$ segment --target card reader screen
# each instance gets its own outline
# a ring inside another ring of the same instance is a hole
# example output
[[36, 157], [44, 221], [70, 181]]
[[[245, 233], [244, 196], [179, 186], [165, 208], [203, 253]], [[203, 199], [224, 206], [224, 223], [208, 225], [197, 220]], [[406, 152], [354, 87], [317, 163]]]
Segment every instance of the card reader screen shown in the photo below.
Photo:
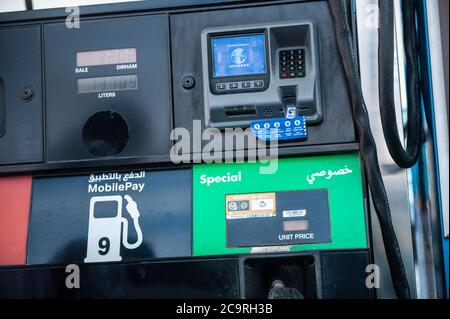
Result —
[[221, 77], [247, 75], [260, 74], [266, 73], [266, 59], [265, 34], [253, 34], [250, 35], [213, 37], [211, 41], [213, 60], [213, 77]]

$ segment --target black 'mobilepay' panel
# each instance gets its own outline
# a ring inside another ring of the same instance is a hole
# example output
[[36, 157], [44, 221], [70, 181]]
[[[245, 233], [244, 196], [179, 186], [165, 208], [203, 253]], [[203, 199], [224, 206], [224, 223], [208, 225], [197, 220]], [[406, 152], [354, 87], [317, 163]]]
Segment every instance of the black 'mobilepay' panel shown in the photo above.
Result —
[[41, 39], [39, 26], [29, 26], [25, 27], [0, 27], [0, 165], [9, 164], [43, 162], [43, 128], [41, 74]]
[[[345, 79], [336, 44], [332, 19], [327, 3], [323, 1], [316, 1], [295, 4], [271, 5], [254, 8], [244, 8], [208, 11], [182, 14], [175, 14], [171, 16], [171, 31], [174, 103], [174, 121], [176, 127], [193, 128], [193, 119], [202, 120], [202, 128], [204, 128], [204, 95], [202, 83], [202, 66], [199, 61], [201, 57], [201, 31], [210, 28], [231, 26], [236, 29], [240, 26], [269, 23], [311, 21], [317, 28], [319, 40], [319, 61], [318, 72], [321, 72], [322, 80], [323, 108], [323, 121], [318, 125], [308, 126], [308, 136], [307, 140], [283, 142], [283, 146], [295, 146], [346, 143], [354, 142], [355, 138], [349, 99], [345, 87]], [[190, 73], [195, 79], [195, 86], [190, 89], [185, 89], [182, 85], [182, 78]], [[269, 114], [260, 114], [261, 118], [265, 118]], [[234, 117], [230, 117], [231, 124]], [[204, 145], [210, 141], [203, 141]]]
[[122, 172], [65, 177], [37, 178], [33, 180], [32, 199], [29, 226], [27, 257], [27, 264], [56, 264], [109, 262], [149, 260], [154, 258], [183, 257], [191, 255], [191, 188], [192, 172], [186, 168], [181, 170], [126, 172]]
[[149, 16], [88, 20], [82, 20], [79, 28], [68, 29], [64, 23], [47, 24], [44, 29], [45, 47], [47, 140], [48, 162], [108, 158], [128, 158], [160, 155], [167, 155], [171, 144], [169, 138], [171, 125], [170, 78], [168, 33], [168, 18], [164, 15], [149, 15]]

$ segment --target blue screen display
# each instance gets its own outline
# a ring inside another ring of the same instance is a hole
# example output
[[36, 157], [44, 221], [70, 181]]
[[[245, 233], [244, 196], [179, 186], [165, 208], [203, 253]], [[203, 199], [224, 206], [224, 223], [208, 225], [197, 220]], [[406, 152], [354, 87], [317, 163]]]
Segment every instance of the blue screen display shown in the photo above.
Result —
[[247, 35], [227, 37], [218, 37], [212, 38], [213, 66], [213, 77], [220, 77], [246, 75], [266, 73], [266, 59], [265, 36], [264, 34], [255, 34], [253, 35]]

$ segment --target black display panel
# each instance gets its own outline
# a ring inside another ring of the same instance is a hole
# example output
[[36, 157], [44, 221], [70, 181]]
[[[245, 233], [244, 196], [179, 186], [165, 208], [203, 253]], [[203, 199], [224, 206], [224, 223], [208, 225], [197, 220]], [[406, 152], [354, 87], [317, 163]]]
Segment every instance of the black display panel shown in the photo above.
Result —
[[[291, 21], [312, 21], [317, 28], [319, 55], [317, 72], [321, 72], [322, 76], [323, 119], [320, 125], [308, 126], [308, 138], [303, 140], [287, 141], [283, 142], [280, 152], [293, 150], [297, 154], [306, 153], [310, 150], [319, 147], [334, 149], [336, 144], [343, 145], [352, 145], [355, 141], [355, 136], [349, 98], [344, 88], [346, 87], [344, 71], [339, 60], [339, 51], [336, 44], [332, 17], [331, 16], [326, 1], [282, 4], [277, 5], [275, 11], [273, 6], [263, 6], [256, 8], [235, 8], [178, 14], [171, 17], [171, 34], [173, 79], [182, 79], [185, 74], [192, 74], [197, 83], [203, 81], [204, 68], [199, 62], [199, 53], [202, 49], [201, 33], [213, 28], [233, 28], [237, 30], [227, 34], [212, 34], [207, 43], [211, 42], [211, 37], [239, 35], [237, 26], [243, 26], [251, 24], [283, 23]], [[201, 119], [205, 118], [204, 98], [205, 94], [203, 86], [197, 85], [188, 91], [179, 83], [174, 81], [173, 95], [174, 101], [174, 122], [176, 127], [183, 127], [193, 131], [193, 119]], [[251, 105], [242, 105], [241, 114], [263, 118], [276, 115], [278, 111], [270, 108], [261, 112]], [[274, 77], [284, 82], [289, 80], [280, 79], [276, 71], [278, 64], [278, 52], [272, 52], [269, 73], [273, 73]], [[313, 109], [306, 108], [301, 110], [306, 117], [312, 115]], [[220, 82], [234, 82], [228, 77], [223, 77]], [[231, 121], [235, 116], [232, 109], [229, 114]], [[209, 89], [213, 92], [215, 85], [210, 81], [211, 86]], [[241, 30], [244, 34], [249, 34], [250, 30]], [[222, 90], [223, 94], [229, 94], [230, 90]], [[283, 42], [279, 44], [280, 48], [284, 46]], [[305, 58], [312, 56], [305, 53]], [[308, 75], [310, 71], [306, 68], [305, 71]], [[210, 142], [203, 141], [203, 146]], [[258, 30], [251, 29], [253, 34]], [[202, 129], [206, 128], [202, 121]], [[212, 73], [207, 75], [212, 79]], [[251, 94], [258, 95], [257, 91]], [[240, 93], [245, 91], [232, 91]]]
[[[46, 115], [47, 161], [52, 162], [70, 162], [82, 160], [87, 164], [86, 160], [97, 161], [101, 159], [126, 159], [129, 164], [134, 163], [139, 156], [148, 158], [168, 156], [171, 143], [169, 136], [171, 128], [171, 88], [169, 58], [168, 27], [168, 18], [164, 15], [149, 15], [137, 17], [123, 17], [94, 20], [83, 20], [80, 29], [67, 29], [64, 23], [55, 23], [44, 25], [46, 86]], [[146, 36], [141, 36], [144, 29]]]

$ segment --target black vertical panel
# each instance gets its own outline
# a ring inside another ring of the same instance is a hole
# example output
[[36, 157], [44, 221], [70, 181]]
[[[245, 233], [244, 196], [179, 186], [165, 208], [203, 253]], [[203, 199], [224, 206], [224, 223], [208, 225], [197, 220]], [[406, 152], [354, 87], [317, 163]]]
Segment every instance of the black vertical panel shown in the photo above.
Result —
[[349, 252], [323, 252], [321, 255], [322, 295], [324, 299], [365, 299], [374, 297], [374, 291], [366, 287], [366, 278], [368, 275], [365, 271], [367, 266], [370, 262], [368, 252], [360, 251]]
[[[41, 39], [39, 26], [28, 26], [11, 28], [5, 27], [0, 28], [0, 158], [0, 164], [24, 163], [43, 162], [43, 133], [41, 71]], [[22, 98], [22, 93], [25, 88], [29, 88], [32, 92], [25, 102]]]

